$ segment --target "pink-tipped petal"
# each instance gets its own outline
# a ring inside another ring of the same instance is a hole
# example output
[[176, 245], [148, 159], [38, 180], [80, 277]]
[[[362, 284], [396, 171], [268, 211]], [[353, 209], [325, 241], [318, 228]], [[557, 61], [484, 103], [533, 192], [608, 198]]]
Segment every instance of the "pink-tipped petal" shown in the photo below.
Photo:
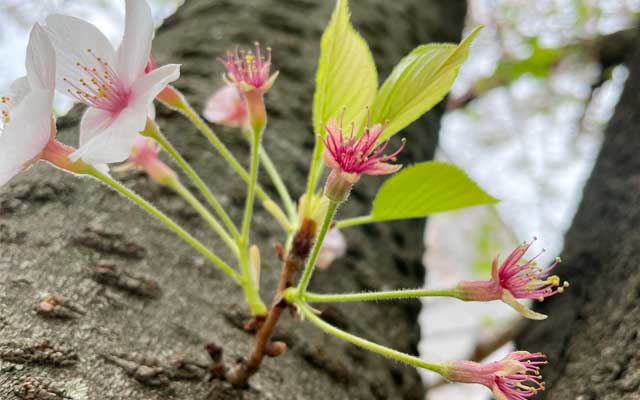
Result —
[[217, 90], [208, 100], [202, 115], [210, 122], [231, 127], [240, 127], [246, 122], [247, 114], [247, 106], [244, 97], [238, 88], [233, 85], [227, 85]]
[[403, 167], [399, 164], [377, 163], [372, 166], [367, 172], [368, 175], [387, 175], [392, 174], [398, 171]]

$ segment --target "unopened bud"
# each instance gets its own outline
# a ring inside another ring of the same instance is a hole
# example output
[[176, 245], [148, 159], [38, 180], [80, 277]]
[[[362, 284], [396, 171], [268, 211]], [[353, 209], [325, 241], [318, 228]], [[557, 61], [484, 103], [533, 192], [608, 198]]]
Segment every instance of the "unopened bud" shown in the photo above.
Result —
[[251, 274], [253, 281], [255, 287], [258, 288], [260, 285], [261, 261], [260, 253], [259, 248], [255, 245], [250, 246], [249, 259], [249, 263]]
[[281, 355], [286, 351], [287, 347], [286, 343], [279, 341], [274, 341], [276, 342], [271, 342], [266, 345], [265, 348], [265, 354], [270, 357], [273, 358], [277, 357]]

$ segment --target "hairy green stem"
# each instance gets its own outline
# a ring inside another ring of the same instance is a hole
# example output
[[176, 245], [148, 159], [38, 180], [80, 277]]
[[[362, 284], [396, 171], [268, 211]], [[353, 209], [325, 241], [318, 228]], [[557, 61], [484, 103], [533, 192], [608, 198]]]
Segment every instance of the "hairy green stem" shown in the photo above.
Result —
[[251, 273], [249, 262], [249, 237], [255, 199], [259, 167], [259, 157], [260, 143], [262, 132], [260, 130], [252, 132], [251, 151], [250, 176], [241, 232], [240, 245], [240, 249], [241, 255], [239, 261], [243, 278], [243, 289], [253, 315], [265, 315], [268, 310], [260, 298], [258, 290], [255, 286]]
[[[173, 107], [185, 115], [208, 140], [223, 158], [246, 183], [249, 184], [250, 178], [249, 174], [241, 165], [226, 146], [222, 142], [213, 131], [202, 119], [194, 109], [188, 104], [186, 100], [182, 100], [180, 104]], [[256, 193], [266, 211], [275, 217], [277, 222], [287, 231], [291, 230], [290, 226], [283, 225], [278, 215], [284, 215], [284, 213], [280, 208], [258, 184], [256, 188]]]
[[297, 289], [301, 295], [304, 295], [309, 283], [322, 245], [325, 237], [329, 229], [339, 203], [334, 201], [330, 201], [321, 227], [316, 239], [310, 255], [306, 263], [303, 274], [297, 287]]
[[295, 302], [301, 313], [311, 322], [326, 333], [365, 349], [392, 359], [431, 371], [443, 375], [447, 369], [445, 365], [426, 362], [419, 358], [375, 343], [337, 328], [321, 319], [308, 305], [303, 302]]
[[452, 288], [448, 289], [421, 289], [399, 290], [358, 293], [336, 294], [318, 294], [309, 292], [299, 295], [303, 301], [322, 303], [347, 302], [390, 300], [429, 297], [447, 297], [460, 298], [460, 294], [457, 288]]
[[242, 285], [242, 277], [230, 266], [208, 249], [200, 242], [192, 236], [169, 217], [159, 210], [154, 206], [131, 190], [126, 187], [106, 174], [101, 172], [91, 166], [87, 173], [99, 180], [133, 202], [162, 223], [206, 258], [237, 282]]
[[152, 138], [158, 142], [162, 147], [175, 161], [197, 187], [208, 202], [214, 209], [219, 216], [226, 227], [233, 236], [235, 240], [239, 240], [239, 232], [228, 214], [204, 182], [190, 165], [173, 146], [156, 125], [155, 122], [149, 121], [143, 133], [147, 136]]
[[365, 216], [355, 217], [342, 220], [336, 222], [336, 228], [340, 229], [354, 226], [366, 224], [375, 222], [375, 221], [372, 215], [367, 215]]
[[250, 176], [249, 178], [247, 195], [241, 232], [241, 245], [245, 247], [249, 244], [249, 234], [255, 199], [259, 166], [259, 158], [261, 135], [261, 131], [257, 132], [253, 132], [251, 146]]

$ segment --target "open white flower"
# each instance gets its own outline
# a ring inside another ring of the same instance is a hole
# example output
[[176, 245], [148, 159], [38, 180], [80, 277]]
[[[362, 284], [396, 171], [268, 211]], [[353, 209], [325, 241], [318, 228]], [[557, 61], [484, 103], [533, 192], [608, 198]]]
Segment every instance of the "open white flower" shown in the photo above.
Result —
[[16, 80], [11, 87], [11, 93], [7, 96], [0, 96], [0, 186], [6, 183], [21, 171], [26, 169], [43, 156], [43, 153], [50, 143], [54, 142], [55, 128], [53, 121], [52, 110], [55, 85], [55, 56], [53, 48], [42, 27], [36, 24], [31, 32], [27, 51], [26, 64], [27, 76]]
[[149, 106], [166, 85], [179, 78], [179, 65], [166, 65], [145, 74], [145, 67], [149, 59], [154, 30], [151, 11], [145, 0], [126, 0], [126, 13], [125, 30], [122, 42], [117, 52], [107, 38], [94, 26], [77, 18], [61, 15], [51, 15], [46, 20], [46, 28], [56, 51], [58, 70], [56, 76], [57, 90], [89, 106], [80, 124], [80, 148], [70, 156], [74, 160], [80, 159], [91, 164], [121, 162], [129, 156], [136, 136], [145, 127]]

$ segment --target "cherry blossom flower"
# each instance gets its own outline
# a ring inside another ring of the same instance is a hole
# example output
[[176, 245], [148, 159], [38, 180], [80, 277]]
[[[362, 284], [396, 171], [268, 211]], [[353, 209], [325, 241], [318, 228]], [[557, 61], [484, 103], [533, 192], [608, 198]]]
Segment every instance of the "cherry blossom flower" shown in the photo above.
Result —
[[326, 133], [324, 158], [326, 163], [332, 170], [325, 187], [325, 195], [334, 201], [344, 201], [352, 186], [359, 180], [361, 175], [382, 175], [391, 174], [401, 169], [402, 165], [389, 163], [404, 149], [404, 141], [400, 148], [388, 155], [382, 155], [388, 144], [388, 140], [380, 145], [378, 141], [384, 129], [383, 124], [377, 124], [372, 127], [367, 126], [362, 135], [358, 138], [354, 136], [354, 126], [352, 125], [349, 137], [345, 138], [342, 127], [337, 125], [336, 118], [331, 118], [325, 126]]
[[228, 51], [226, 60], [220, 60], [227, 70], [227, 74], [223, 77], [228, 84], [235, 85], [243, 94], [246, 100], [247, 112], [247, 125], [255, 132], [261, 132], [265, 126], [267, 121], [266, 109], [264, 102], [264, 94], [270, 89], [277, 78], [278, 72], [270, 76], [271, 62], [271, 49], [267, 47], [267, 58], [264, 57], [261, 50], [260, 43], [255, 43], [255, 54], [251, 51], [237, 50], [236, 48], [235, 52]]
[[262, 95], [271, 88], [279, 73], [277, 72], [270, 76], [271, 60], [271, 48], [267, 48], [267, 55], [266, 59], [263, 57], [260, 44], [255, 44], [256, 49], [255, 54], [251, 51], [247, 52], [243, 50], [227, 51], [227, 59], [221, 61], [227, 70], [225, 77], [228, 83], [237, 85], [238, 88], [244, 92], [259, 91]]
[[212, 94], [208, 100], [203, 114], [206, 119], [210, 122], [231, 127], [241, 127], [246, 123], [247, 115], [247, 107], [243, 95], [235, 85], [226, 85]]
[[56, 67], [54, 50], [43, 28], [36, 23], [31, 32], [27, 52], [26, 64], [27, 76], [17, 80], [12, 84], [10, 96], [0, 96], [0, 186], [5, 184], [20, 172], [28, 168], [39, 160], [44, 160], [60, 168], [77, 173], [83, 173], [87, 166], [82, 163], [73, 163], [67, 160], [73, 149], [55, 140], [56, 128], [52, 110], [55, 87], [55, 75]]
[[450, 363], [444, 375], [447, 380], [455, 382], [481, 384], [491, 389], [496, 400], [527, 400], [546, 388], [540, 374], [540, 367], [547, 363], [545, 355], [541, 353], [531, 353], [522, 351], [510, 353], [507, 357], [500, 361], [484, 364], [468, 361], [461, 361]]
[[161, 184], [166, 184], [177, 178], [174, 171], [158, 158], [160, 147], [153, 139], [138, 135], [135, 139], [132, 151], [128, 158], [129, 165], [137, 167], [143, 170], [155, 181]]
[[145, 73], [145, 68], [149, 59], [154, 29], [150, 9], [145, 0], [126, 0], [126, 13], [125, 30], [122, 42], [116, 52], [106, 37], [94, 26], [77, 18], [61, 15], [51, 15], [46, 20], [46, 28], [56, 51], [58, 67], [57, 80], [57, 90], [89, 106], [80, 124], [80, 148], [71, 155], [73, 160], [81, 159], [91, 164], [119, 162], [127, 159], [137, 134], [144, 129], [150, 105], [158, 94], [171, 82], [179, 77], [179, 65], [167, 65]]
[[487, 281], [463, 282], [458, 285], [459, 297], [467, 301], [481, 301], [502, 300], [527, 318], [536, 320], [547, 319], [546, 315], [532, 311], [517, 301], [517, 299], [533, 299], [542, 301], [546, 298], [562, 292], [569, 286], [569, 282], [562, 282], [557, 275], [549, 276], [550, 272], [558, 265], [561, 259], [557, 258], [548, 268], [541, 268], [536, 264], [536, 260], [542, 252], [522, 264], [520, 262], [533, 242], [524, 243], [515, 248], [501, 265], [498, 258], [494, 259], [492, 266], [492, 278]]

